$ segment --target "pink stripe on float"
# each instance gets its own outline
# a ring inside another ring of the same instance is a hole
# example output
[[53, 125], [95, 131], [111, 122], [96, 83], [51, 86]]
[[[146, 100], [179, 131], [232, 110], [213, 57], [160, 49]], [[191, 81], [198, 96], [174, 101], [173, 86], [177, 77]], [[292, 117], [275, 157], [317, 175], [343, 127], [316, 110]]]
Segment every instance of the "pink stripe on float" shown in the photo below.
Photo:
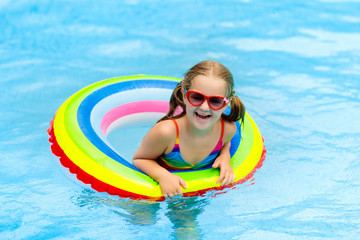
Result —
[[151, 100], [147, 101], [140, 101], [127, 103], [116, 107], [111, 110], [105, 114], [101, 121], [101, 129], [103, 134], [106, 135], [107, 128], [115, 121], [120, 118], [129, 115], [137, 113], [150, 112], [152, 112], [167, 113], [169, 109], [169, 102], [165, 101], [154, 100]]

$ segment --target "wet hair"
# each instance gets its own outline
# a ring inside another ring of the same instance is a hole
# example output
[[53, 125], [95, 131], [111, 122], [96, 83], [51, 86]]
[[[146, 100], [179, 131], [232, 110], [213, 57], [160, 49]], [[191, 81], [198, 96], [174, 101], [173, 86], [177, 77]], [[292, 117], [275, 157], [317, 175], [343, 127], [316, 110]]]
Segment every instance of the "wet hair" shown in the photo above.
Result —
[[[192, 81], [195, 77], [199, 75], [215, 77], [223, 80], [227, 83], [228, 87], [226, 97], [232, 101], [230, 105], [231, 109], [229, 116], [223, 113], [221, 117], [225, 120], [232, 122], [240, 121], [244, 123], [245, 107], [240, 98], [235, 95], [234, 84], [233, 77], [231, 73], [225, 66], [218, 62], [209, 60], [207, 60], [199, 63], [192, 67], [185, 75], [183, 79], [175, 88], [170, 98], [170, 107], [168, 113], [157, 122], [159, 122], [164, 120], [180, 118], [186, 114], [186, 106], [183, 98], [182, 89], [183, 88], [187, 90], [191, 88]], [[180, 107], [182, 110], [181, 114], [177, 114], [177, 111]]]

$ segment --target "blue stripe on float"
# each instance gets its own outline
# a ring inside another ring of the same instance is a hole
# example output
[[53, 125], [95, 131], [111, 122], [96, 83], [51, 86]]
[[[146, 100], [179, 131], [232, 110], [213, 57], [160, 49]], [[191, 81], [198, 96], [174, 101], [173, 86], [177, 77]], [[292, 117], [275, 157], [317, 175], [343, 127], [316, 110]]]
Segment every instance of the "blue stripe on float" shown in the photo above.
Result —
[[111, 158], [128, 167], [134, 170], [139, 171], [139, 170], [126, 160], [119, 155], [106, 144], [96, 133], [91, 124], [90, 117], [91, 112], [95, 105], [105, 98], [113, 94], [118, 93], [122, 91], [134, 90], [138, 89], [151, 88], [155, 88], [174, 89], [178, 82], [173, 81], [161, 80], [151, 80], [132, 80], [120, 82], [105, 86], [93, 92], [86, 97], [81, 103], [78, 109], [77, 115], [77, 119], [79, 126], [83, 133], [92, 144], [102, 152]]

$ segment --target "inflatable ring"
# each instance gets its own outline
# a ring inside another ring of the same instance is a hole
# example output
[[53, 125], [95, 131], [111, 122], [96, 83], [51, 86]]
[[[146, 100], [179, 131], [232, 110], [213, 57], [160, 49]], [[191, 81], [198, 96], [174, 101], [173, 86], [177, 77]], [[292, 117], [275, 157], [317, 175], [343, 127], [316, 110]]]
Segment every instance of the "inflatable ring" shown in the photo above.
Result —
[[[165, 199], [157, 182], [131, 164], [131, 160], [124, 159], [110, 143], [106, 136], [115, 129], [144, 121], [153, 124], [168, 111], [170, 95], [180, 79], [165, 77], [140, 75], [136, 76], [114, 78], [95, 83], [77, 92], [61, 105], [50, 124], [49, 133], [52, 152], [60, 158], [60, 163], [85, 184], [90, 184], [92, 188], [100, 192], [106, 192], [112, 195], [138, 200], [161, 201]], [[244, 123], [241, 127], [238, 122], [238, 132], [231, 141], [231, 162], [236, 178], [235, 182], [226, 186], [227, 188], [246, 181], [251, 178], [255, 171], [262, 166], [266, 152], [261, 135], [254, 121], [246, 114]], [[183, 178], [187, 184], [187, 189], [183, 189], [183, 196], [195, 196], [202, 195], [211, 190], [221, 190], [226, 187], [216, 183], [219, 176], [219, 169], [214, 169], [210, 166], [203, 169], [195, 170], [173, 171], [173, 173]]]

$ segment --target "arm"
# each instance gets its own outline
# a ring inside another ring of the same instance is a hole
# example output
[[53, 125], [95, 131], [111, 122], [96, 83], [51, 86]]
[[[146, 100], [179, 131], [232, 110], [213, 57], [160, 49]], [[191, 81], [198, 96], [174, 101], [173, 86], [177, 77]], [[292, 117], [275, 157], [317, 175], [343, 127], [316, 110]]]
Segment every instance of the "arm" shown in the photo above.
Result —
[[223, 146], [221, 150], [219, 155], [212, 166], [214, 168], [220, 168], [220, 175], [218, 179], [217, 183], [221, 183], [221, 187], [222, 186], [232, 183], [235, 179], [235, 175], [232, 168], [230, 160], [231, 160], [230, 153], [231, 139], [234, 135], [236, 132], [236, 127], [235, 123], [227, 123], [225, 128], [227, 131], [225, 132], [224, 139], [226, 139], [226, 141]]
[[212, 166], [214, 168], [220, 168], [220, 175], [217, 181], [217, 183], [221, 183], [221, 187], [222, 186], [232, 183], [235, 179], [235, 175], [232, 168], [230, 161], [230, 151], [229, 153], [231, 143], [229, 142], [225, 145], [224, 145], [219, 155]]
[[147, 174], [159, 183], [162, 192], [165, 197], [171, 197], [182, 194], [181, 186], [186, 189], [186, 184], [184, 180], [178, 176], [169, 172], [168, 170], [159, 165], [156, 161], [166, 150], [170, 141], [172, 143], [174, 131], [172, 131], [174, 126], [169, 126], [170, 124], [164, 121], [157, 124], [152, 128], [144, 138], [140, 146], [133, 156], [133, 164], [142, 171]]

